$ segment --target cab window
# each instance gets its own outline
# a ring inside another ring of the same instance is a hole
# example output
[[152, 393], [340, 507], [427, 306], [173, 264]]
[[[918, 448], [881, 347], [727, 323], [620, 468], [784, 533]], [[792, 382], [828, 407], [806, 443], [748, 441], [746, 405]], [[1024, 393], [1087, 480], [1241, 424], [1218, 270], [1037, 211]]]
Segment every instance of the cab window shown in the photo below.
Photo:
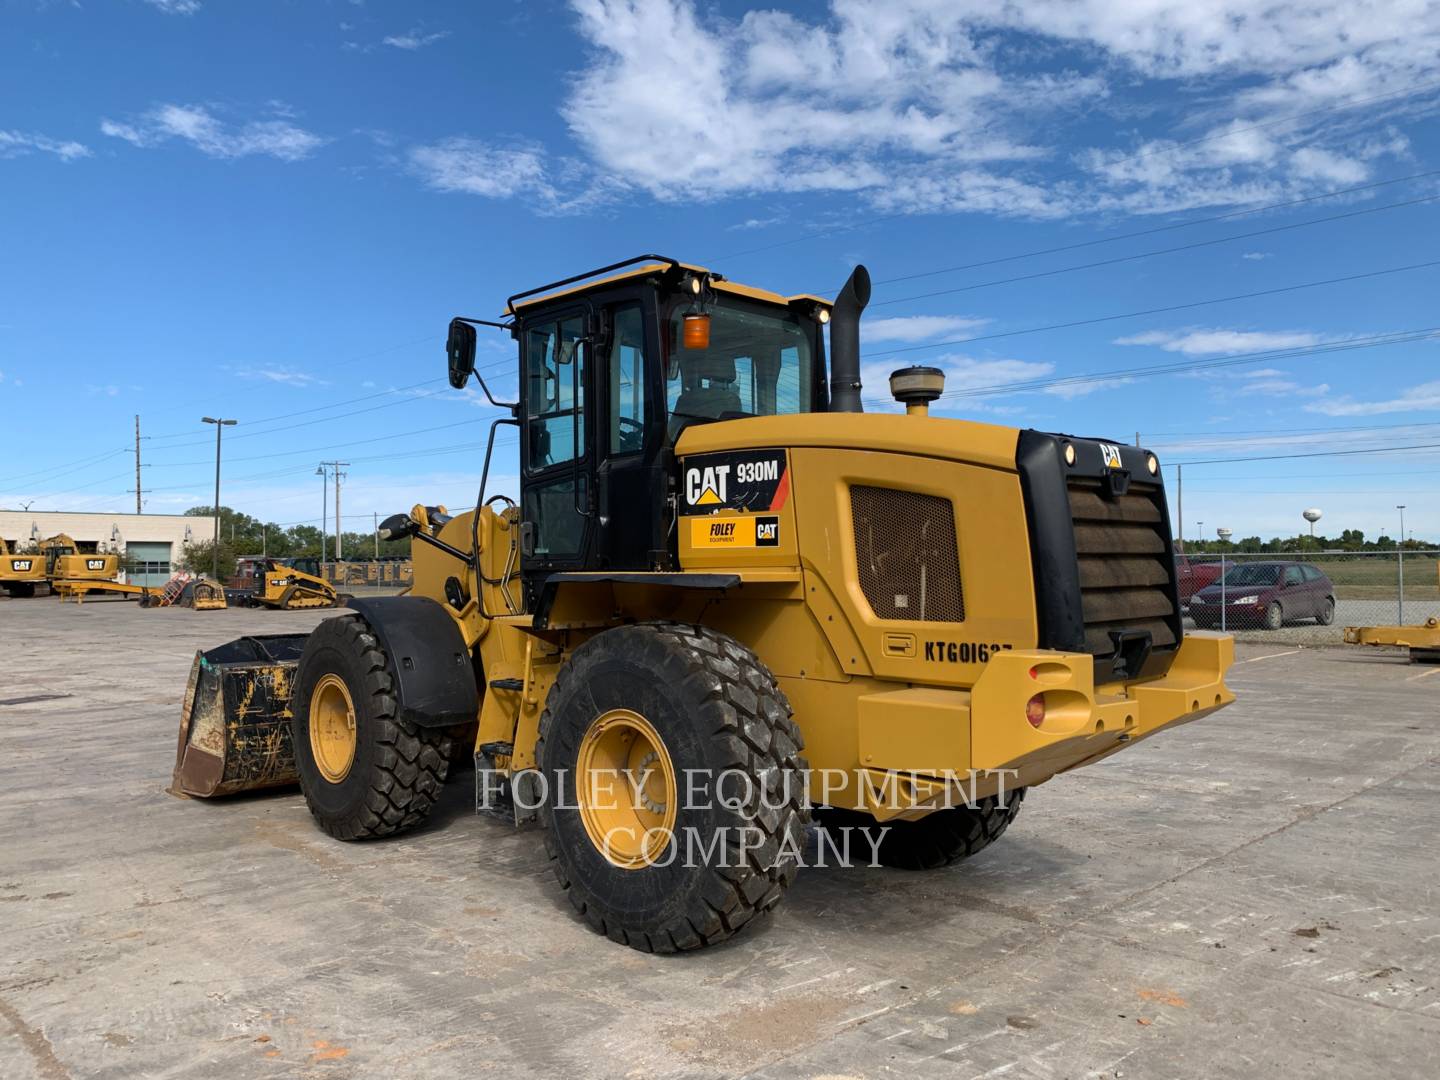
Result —
[[613, 324], [613, 341], [609, 371], [609, 448], [612, 456], [637, 452], [642, 449], [645, 426], [646, 372], [644, 345], [644, 324], [640, 304], [624, 306], [615, 312]]
[[583, 457], [585, 444], [584, 369], [586, 349], [582, 343], [583, 319], [578, 316], [533, 327], [526, 332], [526, 401], [527, 427], [526, 468], [533, 473]]
[[673, 307], [666, 324], [666, 403], [673, 431], [691, 421], [806, 412], [812, 408], [813, 345], [810, 333], [797, 315], [782, 308], [768, 308], [723, 295], [711, 306], [710, 345], [705, 349], [685, 349], [683, 342], [683, 320], [689, 304]]

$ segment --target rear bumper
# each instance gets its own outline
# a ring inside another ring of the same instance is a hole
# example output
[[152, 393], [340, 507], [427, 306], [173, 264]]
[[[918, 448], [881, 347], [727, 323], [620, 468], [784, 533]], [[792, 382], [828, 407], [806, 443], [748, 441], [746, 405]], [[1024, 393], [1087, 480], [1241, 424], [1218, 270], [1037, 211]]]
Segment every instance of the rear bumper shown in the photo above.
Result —
[[[860, 698], [860, 759], [872, 792], [865, 808], [880, 818], [919, 816], [953, 798], [958, 790], [969, 798], [1041, 783], [1057, 774], [1097, 761], [1164, 729], [1209, 715], [1236, 699], [1223, 680], [1234, 659], [1233, 638], [1225, 634], [1198, 632], [1186, 636], [1165, 676], [1143, 682], [1094, 686], [1091, 655], [1033, 650], [995, 653], [971, 692], [916, 689], [869, 695]], [[911, 801], [902, 806], [879, 796], [894, 790], [894, 773], [906, 773], [903, 786]], [[1044, 698], [1046, 715], [1038, 728], [1027, 719], [1026, 705], [1037, 694]]]

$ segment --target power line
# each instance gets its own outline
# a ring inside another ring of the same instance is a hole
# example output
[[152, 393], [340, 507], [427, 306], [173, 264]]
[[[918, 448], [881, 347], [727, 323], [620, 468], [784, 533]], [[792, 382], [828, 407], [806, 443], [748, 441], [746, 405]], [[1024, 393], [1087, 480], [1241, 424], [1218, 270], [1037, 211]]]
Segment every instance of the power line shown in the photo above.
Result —
[[1419, 263], [1333, 278], [1197, 301], [1059, 323], [893, 349], [872, 355], [866, 359], [877, 359], [916, 351], [1011, 337], [1060, 329], [1072, 328], [1255, 298], [1368, 279], [1440, 266], [1440, 259]]
[[878, 279], [873, 283], [878, 286], [984, 267], [1025, 259], [1075, 250], [1223, 221], [1280, 209], [1285, 209], [1341, 196], [1369, 191], [1388, 186], [1440, 176], [1440, 170], [1433, 170], [1344, 189], [1338, 189], [1302, 198], [1176, 223], [1105, 237], [963, 264], [884, 279]]
[[[941, 399], [990, 396], [1047, 389], [1058, 386], [1083, 384], [1179, 373], [1194, 370], [1238, 366], [1388, 345], [1410, 343], [1440, 337], [1440, 326], [1310, 346], [1304, 346], [1223, 357], [1186, 360], [1051, 378], [1016, 381], [948, 391], [940, 395]], [[865, 399], [872, 404], [887, 404], [886, 399]]]
[[1165, 467], [1184, 465], [1213, 464], [1225, 464], [1246, 462], [1363, 455], [1403, 451], [1440, 449], [1440, 442], [1429, 444], [1401, 445], [1373, 448], [1309, 452], [1277, 455], [1272, 455], [1196, 460], [1189, 459], [1165, 463]]
[[884, 301], [871, 306], [881, 307], [991, 287], [1057, 276], [1074, 272], [1121, 264], [1162, 255], [1178, 253], [1338, 221], [1381, 212], [1435, 202], [1440, 196], [1436, 194], [1390, 204], [1369, 207], [1300, 222], [1295, 222], [1243, 233], [1080, 264], [972, 284]]

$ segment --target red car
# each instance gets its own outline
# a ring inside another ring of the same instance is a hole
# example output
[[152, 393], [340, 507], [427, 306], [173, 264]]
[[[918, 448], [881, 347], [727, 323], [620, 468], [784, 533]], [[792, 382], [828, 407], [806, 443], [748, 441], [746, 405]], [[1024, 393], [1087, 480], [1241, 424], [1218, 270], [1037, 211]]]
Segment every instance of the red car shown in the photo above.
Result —
[[1309, 618], [1324, 626], [1332, 625], [1335, 615], [1335, 589], [1329, 578], [1313, 565], [1295, 562], [1268, 561], [1229, 564], [1224, 579], [1207, 586], [1193, 595], [1189, 605], [1189, 613], [1197, 628], [1208, 629], [1220, 625], [1223, 604], [1227, 628], [1251, 628], [1280, 629], [1286, 622]]
[[1182, 607], [1188, 606], [1194, 594], [1219, 579], [1220, 572], [1220, 561], [1210, 561], [1196, 562], [1183, 555], [1176, 558], [1179, 599]]

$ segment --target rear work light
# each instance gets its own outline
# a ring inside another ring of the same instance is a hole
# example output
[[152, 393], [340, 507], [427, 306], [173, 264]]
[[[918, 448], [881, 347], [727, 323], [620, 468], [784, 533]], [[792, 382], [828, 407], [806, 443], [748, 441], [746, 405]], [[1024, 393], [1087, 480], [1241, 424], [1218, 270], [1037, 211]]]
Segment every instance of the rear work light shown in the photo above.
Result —
[[1043, 694], [1036, 694], [1030, 698], [1026, 705], [1025, 716], [1032, 727], [1039, 729], [1045, 720], [1046, 708]]

